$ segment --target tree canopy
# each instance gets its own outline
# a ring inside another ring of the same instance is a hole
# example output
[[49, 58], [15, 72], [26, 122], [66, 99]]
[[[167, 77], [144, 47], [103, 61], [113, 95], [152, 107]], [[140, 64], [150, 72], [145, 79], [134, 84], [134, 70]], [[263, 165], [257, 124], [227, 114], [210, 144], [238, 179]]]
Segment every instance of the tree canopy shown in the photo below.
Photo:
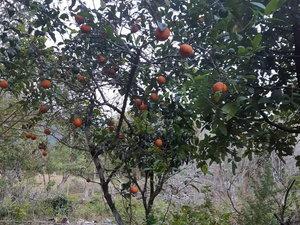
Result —
[[[21, 134], [54, 126], [61, 130], [61, 135], [53, 134], [57, 140], [73, 149], [86, 152], [95, 164], [105, 198], [119, 225], [123, 223], [108, 190], [108, 184], [116, 173], [121, 171], [128, 180], [124, 185], [124, 191], [132, 184], [136, 185], [141, 193], [147, 221], [150, 221], [153, 202], [169, 175], [185, 163], [196, 161], [201, 169], [206, 173], [208, 164], [225, 160], [231, 161], [233, 166], [244, 157], [252, 159], [252, 155], [275, 151], [280, 156], [292, 155], [299, 131], [299, 84], [300, 80], [299, 59], [300, 46], [299, 3], [295, 0], [246, 1], [242, 0], [229, 0], [151, 1], [147, 0], [127, 1], [103, 1], [99, 9], [89, 8], [81, 2], [74, 0], [65, 8], [50, 0], [40, 1], [13, 1], [7, 0], [2, 3], [0, 69], [2, 96], [14, 96], [26, 112], [30, 112], [30, 118], [20, 122], [24, 124]], [[144, 184], [138, 181], [133, 171], [137, 167], [144, 176]], [[49, 39], [54, 43], [50, 46]]]

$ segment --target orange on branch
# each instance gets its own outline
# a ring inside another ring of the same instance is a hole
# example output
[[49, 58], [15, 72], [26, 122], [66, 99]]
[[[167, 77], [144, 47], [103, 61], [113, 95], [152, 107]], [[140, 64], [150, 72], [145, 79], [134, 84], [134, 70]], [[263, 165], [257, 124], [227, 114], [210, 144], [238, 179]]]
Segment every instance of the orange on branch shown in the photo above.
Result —
[[180, 47], [179, 51], [181, 56], [184, 57], [189, 57], [193, 55], [194, 53], [194, 51], [192, 47], [190, 46], [192, 45], [186, 44], [181, 44]]
[[83, 122], [81, 118], [74, 118], [72, 122], [74, 126], [78, 128], [82, 126], [83, 124]]
[[226, 93], [228, 90], [228, 89], [227, 85], [222, 82], [218, 82], [214, 84], [212, 88], [213, 93], [218, 92]]
[[159, 139], [156, 139], [154, 143], [156, 147], [161, 148], [163, 146], [163, 142], [161, 138], [157, 138]]
[[45, 128], [44, 130], [44, 134], [49, 135], [51, 134], [51, 130], [49, 128]]
[[161, 28], [157, 28], [155, 32], [155, 36], [158, 41], [164, 41], [168, 39], [169, 37], [171, 32], [169, 28], [164, 29], [163, 31], [161, 30], [159, 29]]
[[77, 79], [79, 82], [83, 82], [82, 83], [86, 81], [88, 79], [86, 77], [80, 74], [77, 75]]
[[37, 136], [33, 134], [32, 133], [30, 137], [32, 141], [33, 140], [36, 140], [37, 138]]
[[131, 33], [135, 33], [139, 31], [141, 29], [140, 25], [136, 24], [133, 24], [131, 27]]
[[84, 17], [80, 15], [75, 15], [75, 20], [78, 24], [82, 24], [84, 21]]
[[142, 100], [141, 106], [140, 104], [139, 108], [141, 111], [145, 111], [148, 110], [148, 105], [144, 102]]
[[130, 189], [130, 193], [135, 194], [139, 191], [137, 186], [135, 185], [131, 185]]
[[51, 81], [47, 79], [45, 79], [41, 81], [40, 86], [45, 89], [49, 89], [51, 86]]
[[83, 33], [90, 33], [92, 28], [91, 27], [91, 26], [84, 24], [86, 25], [82, 25], [81, 24], [80, 29]]
[[138, 98], [134, 98], [134, 100], [133, 101], [135, 106], [138, 107], [142, 104], [143, 100], [142, 102], [142, 99]]
[[42, 114], [47, 113], [49, 109], [49, 107], [47, 105], [43, 104], [41, 104], [39, 108], [39, 113]]
[[152, 92], [150, 95], [150, 99], [153, 101], [158, 101], [159, 100], [159, 96], [157, 92]]
[[98, 55], [97, 58], [97, 62], [98, 60], [99, 64], [105, 64], [107, 61], [106, 57], [103, 55]]
[[7, 80], [2, 79], [1, 81], [0, 79], [0, 88], [5, 89], [7, 89], [9, 86], [9, 84]]
[[166, 77], [163, 75], [158, 75], [160, 76], [156, 77], [156, 79], [159, 85], [160, 84], [161, 85], [166, 83]]

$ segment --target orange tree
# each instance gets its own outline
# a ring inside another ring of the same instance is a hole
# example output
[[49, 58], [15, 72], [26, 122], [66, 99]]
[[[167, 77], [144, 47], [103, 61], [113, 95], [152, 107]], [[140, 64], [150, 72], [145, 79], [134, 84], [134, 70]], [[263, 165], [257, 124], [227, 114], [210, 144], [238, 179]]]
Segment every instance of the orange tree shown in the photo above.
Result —
[[[292, 154], [298, 132], [299, 68], [299, 30], [297, 4], [296, 0], [284, 1], [278, 0], [249, 2], [241, 0], [211, 1], [127, 1], [101, 1], [101, 9], [91, 9], [76, 1], [71, 2], [65, 13], [61, 13], [51, 0], [43, 2], [19, 2], [22, 10], [36, 16], [30, 17], [7, 2], [7, 8], [26, 16], [20, 23], [3, 23], [9, 33], [1, 37], [8, 44], [2, 48], [2, 89], [14, 93], [23, 98], [26, 108], [36, 110], [34, 126], [40, 126], [60, 120], [68, 124], [68, 129], [58, 140], [72, 148], [86, 152], [95, 165], [104, 196], [118, 224], [125, 223], [114, 203], [109, 186], [117, 172], [129, 180], [122, 185], [121, 195], [141, 193], [147, 225], [153, 223], [153, 203], [169, 176], [183, 164], [195, 160], [200, 168], [206, 171], [208, 162], [219, 162], [227, 157], [233, 163], [243, 157], [261, 153], [275, 151], [281, 156]], [[45, 47], [45, 34], [55, 41], [61, 39], [54, 47]], [[16, 48], [18, 40], [11, 42], [8, 35], [18, 36], [22, 41], [22, 48]], [[144, 179], [139, 180], [135, 173], [135, 169], [139, 170]], [[13, 22], [16, 14], [8, 11]], [[201, 130], [204, 134], [202, 139], [196, 134]], [[59, 37], [65, 33], [69, 37]], [[94, 181], [87, 177], [88, 182]]]

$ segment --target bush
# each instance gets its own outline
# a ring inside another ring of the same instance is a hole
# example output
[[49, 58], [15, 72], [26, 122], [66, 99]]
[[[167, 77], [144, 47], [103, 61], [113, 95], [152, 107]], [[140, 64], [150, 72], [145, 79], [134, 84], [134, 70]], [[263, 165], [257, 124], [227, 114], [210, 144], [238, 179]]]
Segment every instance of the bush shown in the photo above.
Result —
[[273, 214], [277, 212], [278, 206], [274, 200], [274, 196], [276, 196], [280, 190], [278, 189], [273, 176], [271, 162], [266, 162], [263, 168], [258, 180], [251, 179], [251, 186], [253, 193], [251, 196], [246, 198], [243, 207], [241, 214], [238, 217], [239, 224], [248, 225], [278, 225], [278, 221], [275, 218]]
[[170, 224], [173, 225], [188, 225], [186, 224], [193, 225], [227, 225], [231, 224], [230, 222], [231, 216], [232, 214], [225, 209], [224, 208], [216, 209], [211, 200], [211, 193], [210, 188], [209, 186], [205, 186], [202, 191], [205, 195], [204, 203], [198, 207], [184, 206], [181, 207], [181, 211], [178, 213], [173, 214], [173, 218]]
[[58, 215], [68, 215], [72, 210], [72, 203], [67, 197], [63, 195], [59, 195], [52, 198], [47, 198], [49, 199], [44, 200], [44, 206], [49, 206], [49, 207], [55, 216]]

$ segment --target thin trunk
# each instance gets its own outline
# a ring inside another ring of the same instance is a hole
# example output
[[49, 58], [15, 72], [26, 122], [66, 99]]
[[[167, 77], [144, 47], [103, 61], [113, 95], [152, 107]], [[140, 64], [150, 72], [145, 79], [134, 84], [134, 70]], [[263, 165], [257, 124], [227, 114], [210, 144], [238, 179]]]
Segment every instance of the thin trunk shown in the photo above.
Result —
[[67, 181], [70, 175], [65, 173], [64, 172], [61, 182], [57, 185], [57, 189], [60, 190], [64, 187], [64, 185]]
[[110, 193], [109, 194], [109, 189], [108, 184], [105, 179], [104, 175], [104, 171], [102, 167], [101, 163], [97, 155], [96, 157], [92, 152], [92, 157], [98, 174], [100, 179], [100, 185], [102, 189], [104, 196], [105, 199], [114, 217], [117, 224], [120, 225], [125, 225], [118, 210], [117, 209]]

